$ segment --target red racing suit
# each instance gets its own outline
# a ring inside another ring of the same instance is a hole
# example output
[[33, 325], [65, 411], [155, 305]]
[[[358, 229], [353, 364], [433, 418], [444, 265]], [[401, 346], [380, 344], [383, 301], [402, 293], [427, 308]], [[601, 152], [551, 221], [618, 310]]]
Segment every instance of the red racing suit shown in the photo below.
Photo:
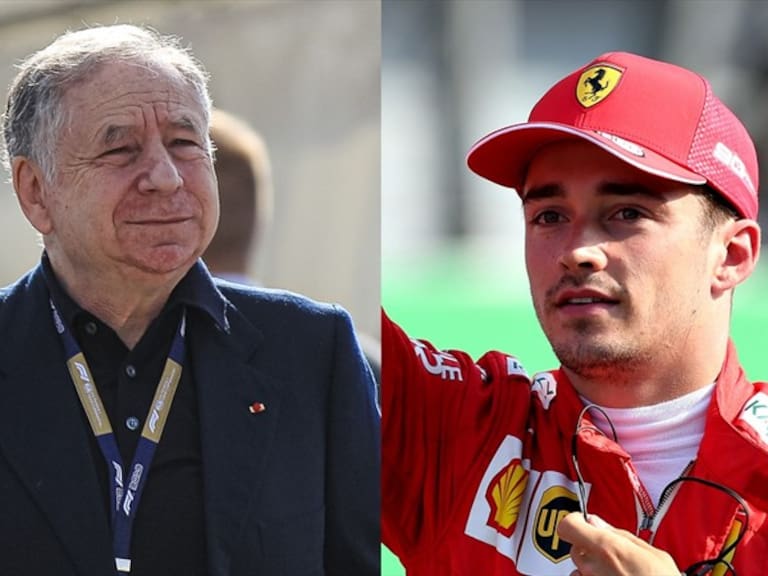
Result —
[[[575, 567], [569, 557], [570, 545], [558, 538], [556, 527], [562, 516], [579, 509], [579, 491], [572, 456], [572, 440], [583, 404], [561, 369], [528, 377], [515, 357], [491, 351], [475, 363], [467, 354], [457, 351], [440, 352], [426, 342], [412, 340], [385, 316], [382, 322], [383, 375], [382, 536], [386, 545], [400, 558], [409, 576], [461, 576], [568, 575]], [[589, 413], [584, 415], [576, 441], [579, 467], [585, 482], [588, 510], [617, 527], [631, 531], [672, 555], [681, 571], [699, 561], [716, 557], [741, 529], [745, 534], [729, 558], [739, 576], [765, 576], [768, 566], [768, 384], [747, 382], [731, 343], [715, 387], [698, 453], [685, 474], [733, 489], [748, 505], [748, 522], [735, 499], [714, 488], [692, 481], [678, 483], [670, 496], [656, 507], [638, 478], [629, 455], [616, 443], [590, 425]], [[721, 563], [711, 574], [719, 576], [729, 573]]]

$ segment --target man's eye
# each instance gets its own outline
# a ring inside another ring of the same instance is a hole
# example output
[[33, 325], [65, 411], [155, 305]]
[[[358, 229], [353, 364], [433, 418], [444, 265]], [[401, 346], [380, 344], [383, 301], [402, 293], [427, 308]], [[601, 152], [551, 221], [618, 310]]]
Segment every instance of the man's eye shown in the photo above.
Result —
[[105, 156], [112, 155], [128, 154], [132, 152], [132, 148], [125, 146], [113, 148], [108, 150], [101, 155]]
[[616, 212], [615, 217], [620, 220], [631, 221], [636, 220], [642, 217], [642, 213], [638, 210], [634, 208], [629, 207], [620, 209]]
[[198, 146], [197, 142], [187, 139], [175, 139], [172, 141], [172, 145], [185, 147], [186, 146]]
[[532, 223], [537, 224], [554, 224], [562, 221], [562, 217], [558, 212], [551, 210], [548, 210], [541, 212], [534, 217]]

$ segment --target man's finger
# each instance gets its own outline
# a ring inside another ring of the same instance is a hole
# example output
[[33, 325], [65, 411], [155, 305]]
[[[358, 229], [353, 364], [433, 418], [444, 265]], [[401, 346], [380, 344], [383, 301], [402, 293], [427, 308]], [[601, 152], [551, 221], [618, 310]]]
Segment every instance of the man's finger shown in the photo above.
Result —
[[611, 529], [610, 525], [601, 520], [599, 522], [607, 528], [599, 527], [587, 523], [579, 512], [574, 512], [564, 517], [558, 524], [557, 531], [560, 538], [568, 542], [573, 546], [586, 551], [593, 549], [604, 536], [606, 528]]
[[607, 529], [626, 538], [639, 547], [646, 549], [650, 549], [653, 547], [647, 542], [633, 533], [627, 530], [615, 528], [600, 517], [594, 514], [589, 516], [589, 524], [590, 524], [598, 528]]

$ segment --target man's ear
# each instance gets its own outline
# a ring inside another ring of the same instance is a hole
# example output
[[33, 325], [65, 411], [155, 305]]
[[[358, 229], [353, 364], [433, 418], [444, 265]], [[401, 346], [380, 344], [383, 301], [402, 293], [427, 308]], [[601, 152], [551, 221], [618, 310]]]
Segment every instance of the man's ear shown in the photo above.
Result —
[[714, 295], [719, 295], [726, 291], [734, 288], [749, 277], [756, 266], [759, 256], [761, 240], [761, 233], [759, 225], [754, 220], [746, 219], [742, 219], [729, 222], [722, 227], [719, 237], [722, 242], [723, 256], [717, 263], [713, 279], [712, 290]]
[[48, 199], [45, 194], [46, 182], [43, 172], [35, 162], [27, 157], [19, 156], [12, 159], [12, 173], [13, 185], [21, 208], [27, 219], [37, 231], [44, 235], [49, 234], [54, 227], [49, 213]]

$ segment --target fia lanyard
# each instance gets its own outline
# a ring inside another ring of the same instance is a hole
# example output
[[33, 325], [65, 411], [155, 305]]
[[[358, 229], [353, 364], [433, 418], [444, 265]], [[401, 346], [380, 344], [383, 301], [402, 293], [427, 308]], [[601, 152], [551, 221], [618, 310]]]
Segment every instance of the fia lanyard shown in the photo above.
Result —
[[130, 467], [126, 473], [113, 431], [86, 360], [75, 339], [64, 324], [51, 298], [50, 304], [56, 329], [63, 342], [69, 371], [81, 403], [107, 465], [110, 482], [110, 512], [116, 568], [118, 573], [127, 573], [131, 571], [130, 547], [134, 519], [155, 451], [161, 437], [181, 375], [185, 351], [185, 336], [186, 308], [184, 310], [150, 408]]

